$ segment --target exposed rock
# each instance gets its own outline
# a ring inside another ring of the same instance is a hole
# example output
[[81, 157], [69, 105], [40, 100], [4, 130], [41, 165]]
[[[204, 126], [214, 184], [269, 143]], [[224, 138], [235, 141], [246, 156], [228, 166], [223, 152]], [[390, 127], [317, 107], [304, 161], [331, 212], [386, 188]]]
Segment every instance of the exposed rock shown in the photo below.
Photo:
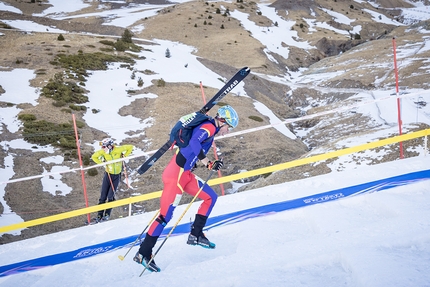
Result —
[[325, 37], [322, 38], [322, 39], [318, 41], [316, 45], [319, 51], [320, 51], [327, 57], [338, 55], [364, 42], [366, 41], [362, 40], [349, 40], [345, 41], [337, 40], [330, 40]]

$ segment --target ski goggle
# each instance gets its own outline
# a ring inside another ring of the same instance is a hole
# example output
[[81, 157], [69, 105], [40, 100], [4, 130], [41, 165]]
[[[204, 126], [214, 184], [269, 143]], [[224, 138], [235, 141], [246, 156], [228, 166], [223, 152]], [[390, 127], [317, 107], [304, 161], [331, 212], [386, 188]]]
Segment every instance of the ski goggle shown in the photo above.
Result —
[[223, 118], [218, 118], [218, 120], [222, 123], [224, 124], [222, 125], [228, 125], [228, 130], [230, 131], [234, 129], [231, 125], [227, 123], [227, 121]]

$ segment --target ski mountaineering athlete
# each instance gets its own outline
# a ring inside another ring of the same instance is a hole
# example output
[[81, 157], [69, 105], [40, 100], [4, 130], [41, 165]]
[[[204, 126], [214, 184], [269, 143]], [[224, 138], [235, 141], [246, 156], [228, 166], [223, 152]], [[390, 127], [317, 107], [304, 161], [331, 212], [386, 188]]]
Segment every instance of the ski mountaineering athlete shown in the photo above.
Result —
[[[106, 202], [111, 202], [115, 200], [115, 193], [120, 181], [123, 164], [122, 162], [113, 162], [115, 163], [107, 164], [106, 166], [101, 188], [101, 192], [99, 200], [99, 204], [102, 204]], [[133, 145], [125, 145], [121, 146], [117, 145], [114, 145], [114, 141], [110, 138], [104, 138], [100, 143], [101, 149], [95, 152], [91, 157], [94, 162], [98, 164], [126, 157], [131, 154], [134, 147]], [[105, 221], [109, 219], [111, 212], [112, 208], [107, 209], [99, 211], [95, 222]]]
[[175, 208], [179, 203], [184, 192], [194, 196], [201, 190], [198, 197], [203, 200], [198, 210], [187, 241], [188, 245], [199, 245], [205, 248], [214, 249], [216, 245], [209, 241], [203, 233], [203, 229], [210, 214], [217, 200], [217, 195], [213, 189], [192, 173], [198, 160], [206, 166], [209, 170], [218, 171], [223, 165], [222, 160], [210, 161], [206, 156], [214, 140], [214, 136], [218, 134], [224, 135], [234, 128], [238, 125], [238, 115], [232, 107], [227, 105], [219, 108], [216, 116], [205, 121], [193, 129], [191, 137], [188, 146], [178, 149], [170, 161], [162, 174], [162, 178], [164, 186], [160, 201], [160, 215], [152, 222], [140, 247], [133, 260], [142, 265], [152, 272], [159, 272], [160, 269], [152, 258], [152, 250], [164, 228], [171, 219]]

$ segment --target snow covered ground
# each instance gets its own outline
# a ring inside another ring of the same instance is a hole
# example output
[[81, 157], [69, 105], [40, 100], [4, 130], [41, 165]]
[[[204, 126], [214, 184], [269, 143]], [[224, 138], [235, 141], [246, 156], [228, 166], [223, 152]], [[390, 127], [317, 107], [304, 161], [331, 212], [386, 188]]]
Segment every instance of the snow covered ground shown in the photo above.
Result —
[[[139, 277], [143, 268], [131, 260], [137, 246], [121, 262], [117, 257], [126, 253], [127, 247], [88, 258], [0, 278], [0, 286], [123, 286], [275, 286], [297, 286], [412, 287], [430, 287], [430, 180], [421, 181], [377, 192], [364, 194], [248, 219], [244, 221], [212, 228], [205, 234], [218, 245], [214, 251], [185, 245], [186, 235], [170, 237], [156, 257], [156, 262], [162, 269], [162, 273], [145, 273]], [[348, 171], [334, 172], [330, 174], [226, 196], [219, 198], [211, 217], [236, 211], [293, 199], [412, 172], [430, 169], [429, 157], [421, 156], [373, 166], [365, 166]], [[17, 242], [0, 246], [0, 268], [5, 265], [74, 250], [79, 248], [133, 235], [138, 236], [154, 214], [148, 213]], [[188, 222], [198, 209], [198, 201], [189, 210], [182, 223]], [[168, 227], [177, 221], [185, 206], [179, 205]]]

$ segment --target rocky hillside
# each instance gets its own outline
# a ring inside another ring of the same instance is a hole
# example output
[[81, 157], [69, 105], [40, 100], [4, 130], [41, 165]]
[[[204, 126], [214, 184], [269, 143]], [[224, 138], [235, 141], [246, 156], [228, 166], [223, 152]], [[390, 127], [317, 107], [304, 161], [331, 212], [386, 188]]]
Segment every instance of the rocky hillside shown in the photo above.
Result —
[[[243, 14], [266, 34], [280, 27], [281, 22], [262, 9], [259, 1], [208, 2], [193, 1], [176, 4], [156, 0], [114, 1], [84, 1], [88, 6], [84, 9], [63, 15], [37, 15], [50, 8], [48, 1], [4, 0], [5, 4], [12, 6], [22, 12], [0, 11], [0, 70], [23, 68], [35, 70], [35, 77], [30, 84], [41, 89], [59, 72], [67, 69], [52, 64], [58, 54], [64, 53], [70, 55], [99, 52], [113, 56], [128, 56], [127, 51], [107, 50], [104, 42], [120, 38], [124, 31], [124, 27], [115, 26], [109, 17], [99, 17], [95, 13], [146, 3], [161, 6], [154, 16], [141, 18], [126, 28], [134, 32], [134, 44], [148, 43], [153, 39], [164, 39], [196, 47], [195, 53], [203, 64], [211, 70], [228, 78], [240, 67], [249, 66], [253, 72], [246, 80], [245, 90], [250, 98], [230, 97], [228, 101], [243, 115], [252, 115], [262, 118], [261, 123], [242, 115], [239, 131], [269, 124], [269, 119], [254, 109], [254, 100], [262, 103], [281, 119], [295, 118], [354, 103], [352, 96], [362, 92], [370, 94], [376, 89], [395, 90], [395, 75], [393, 71], [393, 37], [399, 47], [408, 48], [408, 58], [399, 63], [399, 85], [403, 88], [428, 88], [427, 62], [430, 57], [430, 49], [425, 48], [430, 32], [429, 22], [408, 18], [401, 9], [413, 7], [408, 1], [349, 1], [335, 0], [275, 1], [268, 6], [276, 9], [279, 19], [295, 23], [284, 33], [295, 33], [294, 42], [280, 39], [279, 48], [288, 50], [288, 58], [272, 51], [238, 20], [238, 16]], [[336, 139], [351, 137], [358, 133], [378, 127], [366, 114], [344, 113], [341, 118], [326, 116], [292, 123], [289, 127], [295, 133], [306, 131], [307, 136], [292, 140], [282, 136], [273, 128], [220, 141], [218, 146], [228, 160], [225, 175], [266, 166], [273, 163], [280, 163], [298, 158], [317, 148], [334, 146]], [[147, 129], [145, 138], [130, 138], [129, 142], [144, 150], [153, 150], [164, 141], [171, 121], [199, 106], [191, 96], [199, 92], [197, 85], [188, 83], [168, 83], [161, 87], [155, 84], [138, 92], [158, 94], [156, 99], [138, 101], [139, 106], [124, 107], [120, 112], [144, 119], [152, 110], [158, 124]], [[53, 196], [42, 191], [39, 179], [11, 184], [6, 187], [5, 201], [25, 221], [53, 214], [58, 210], [68, 210], [82, 207], [81, 183], [75, 181], [75, 175], [64, 175], [64, 181], [75, 190], [67, 196]], [[54, 106], [52, 98], [40, 97], [37, 106], [20, 105], [21, 114], [33, 114], [40, 120], [59, 123], [70, 121], [70, 114]], [[44, 172], [39, 160], [42, 155], [10, 147], [17, 156], [14, 163], [14, 179]], [[317, 167], [305, 166], [263, 179], [250, 179], [256, 182], [243, 189], [330, 172], [324, 163]], [[136, 184], [136, 189], [143, 193], [162, 189], [160, 174], [169, 157], [167, 155]], [[82, 217], [41, 226], [23, 231], [21, 239], [81, 225]], [[66, 43], [58, 41], [58, 33], [44, 32], [24, 32], [7, 23], [14, 20], [28, 21], [66, 31]], [[107, 136], [105, 132], [85, 126], [84, 111], [75, 113], [84, 124], [83, 135], [88, 142], [95, 141]], [[86, 178], [91, 205], [97, 203], [101, 174]], [[0, 141], [22, 138], [21, 132], [13, 134], [4, 129]], [[5, 234], [0, 239], [2, 243], [19, 239]], [[143, 203], [143, 209], [152, 210], [158, 202]], [[170, 100], [174, 95], [182, 95], [181, 106]], [[129, 162], [131, 170], [136, 169], [143, 159]], [[115, 210], [114, 216], [124, 216], [128, 210]], [[89, 147], [84, 147], [83, 153], [89, 155], [94, 151]], [[0, 106], [8, 105], [1, 98], [2, 90], [0, 85]], [[206, 88], [207, 95], [217, 92], [212, 88]], [[123, 191], [122, 197], [130, 197], [130, 191]], [[0, 157], [4, 158], [7, 151], [0, 149]], [[75, 160], [71, 159], [65, 165], [73, 166]], [[64, 151], [60, 149], [57, 154], [64, 155]], [[282, 81], [272, 80], [281, 76]], [[347, 126], [354, 128], [337, 128]]]

